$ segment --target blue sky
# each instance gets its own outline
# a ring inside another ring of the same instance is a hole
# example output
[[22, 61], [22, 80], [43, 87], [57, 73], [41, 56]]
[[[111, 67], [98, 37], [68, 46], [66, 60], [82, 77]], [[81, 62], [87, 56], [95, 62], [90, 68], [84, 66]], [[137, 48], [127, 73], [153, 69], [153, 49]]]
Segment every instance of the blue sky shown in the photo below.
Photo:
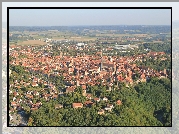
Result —
[[171, 21], [171, 10], [169, 9], [10, 9], [9, 15], [9, 19], [10, 25], [17, 26], [47, 26], [76, 25], [170, 25]]
[[[10, 25], [32, 25], [69, 25], [118, 25], [122, 24], [131, 25], [137, 25], [135, 24], [142, 25], [149, 25], [147, 24], [154, 25], [166, 25], [170, 24], [170, 11], [165, 10], [160, 10], [156, 11], [152, 10], [142, 10], [144, 11], [138, 10], [117, 10], [84, 10], [86, 11], [78, 10], [57, 10], [59, 11], [51, 10], [52, 11], [46, 10], [41, 10], [37, 11], [29, 10], [18, 11], [18, 10], [10, 12]], [[30, 2], [32, 3], [26, 2], [14, 3], [12, 2], [8, 3], [3, 1], [2, 6], [2, 20], [6, 22], [6, 15], [7, 17], [6, 8], [7, 6], [14, 7], [24, 6], [26, 7], [31, 6], [35, 6], [33, 5], [40, 7], [65, 7], [63, 6], [74, 7], [76, 6], [81, 7], [96, 7], [101, 7], [99, 6], [106, 7], [154, 7], [152, 6], [159, 7], [172, 7], [173, 11], [173, 20], [179, 20], [178, 11], [179, 13], [179, 3], [177, 2], [154, 2], [140, 2], [102, 2], [104, 3], [96, 2], [97, 3], [92, 2], [88, 2], [84, 3], [80, 2], [77, 3], [73, 2], [50, 2], [52, 3], [46, 2], [43, 3], [39, 2]]]

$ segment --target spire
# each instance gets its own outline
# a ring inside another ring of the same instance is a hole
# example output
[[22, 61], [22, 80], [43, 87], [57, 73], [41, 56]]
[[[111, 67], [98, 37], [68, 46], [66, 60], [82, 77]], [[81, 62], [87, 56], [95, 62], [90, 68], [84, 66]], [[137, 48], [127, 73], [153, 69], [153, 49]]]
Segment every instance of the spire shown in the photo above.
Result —
[[101, 49], [101, 64], [100, 71], [102, 71], [103, 67], [103, 51]]

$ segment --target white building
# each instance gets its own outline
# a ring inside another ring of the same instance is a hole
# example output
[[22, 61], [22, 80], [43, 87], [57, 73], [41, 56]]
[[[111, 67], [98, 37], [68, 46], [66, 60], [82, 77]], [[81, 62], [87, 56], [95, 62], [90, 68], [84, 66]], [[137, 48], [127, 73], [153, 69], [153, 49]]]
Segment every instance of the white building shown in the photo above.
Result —
[[83, 43], [78, 43], [77, 46], [83, 46], [85, 44]]

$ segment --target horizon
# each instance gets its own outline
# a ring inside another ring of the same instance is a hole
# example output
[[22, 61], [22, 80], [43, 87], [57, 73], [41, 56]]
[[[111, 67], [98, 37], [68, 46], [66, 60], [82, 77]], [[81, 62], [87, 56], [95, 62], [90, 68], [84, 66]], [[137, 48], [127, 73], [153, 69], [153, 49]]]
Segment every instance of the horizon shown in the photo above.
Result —
[[[61, 26], [67, 27], [80, 26], [172, 26], [170, 24], [164, 25], [147, 25], [143, 24], [137, 25], [130, 25], [121, 24], [117, 25], [59, 25], [45, 26], [31, 26], [33, 25], [26, 26], [20, 25], [22, 26], [18, 25], [20, 26], [14, 25], [9, 26], [11, 25], [8, 26], [10, 27], [48, 27]], [[176, 20], [172, 21], [172, 23], [176, 22], [179, 23], [179, 20]], [[2, 26], [3, 25], [5, 25], [3, 23], [6, 23], [7, 25], [7, 22], [2, 22]]]

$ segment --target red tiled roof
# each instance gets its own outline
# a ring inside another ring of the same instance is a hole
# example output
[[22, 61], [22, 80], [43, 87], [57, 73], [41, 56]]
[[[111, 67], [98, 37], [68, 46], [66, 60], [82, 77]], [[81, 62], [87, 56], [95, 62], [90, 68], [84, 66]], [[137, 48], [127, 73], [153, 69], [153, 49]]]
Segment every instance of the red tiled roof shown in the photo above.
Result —
[[123, 104], [122, 103], [119, 99], [116, 103], [119, 105]]
[[74, 92], [75, 88], [73, 87], [68, 87], [66, 90], [66, 92]]
[[86, 85], [82, 85], [82, 89], [86, 90], [84, 89], [86, 89]]
[[12, 103], [11, 101], [11, 105], [14, 105], [12, 106], [16, 105], [16, 103], [14, 100]]
[[72, 104], [73, 108], [83, 107], [83, 104], [81, 103], [74, 103]]
[[145, 74], [143, 73], [141, 76], [142, 80], [143, 79], [145, 78]]
[[94, 98], [94, 101], [101, 100], [98, 98]]

